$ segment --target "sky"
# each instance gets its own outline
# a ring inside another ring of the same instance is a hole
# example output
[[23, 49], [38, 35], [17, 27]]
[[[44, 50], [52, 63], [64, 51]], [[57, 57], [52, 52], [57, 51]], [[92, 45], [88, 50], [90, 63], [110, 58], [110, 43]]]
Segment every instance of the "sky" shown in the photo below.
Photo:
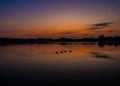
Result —
[[0, 37], [20, 38], [59, 38], [63, 37], [72, 38], [93, 37], [97, 37], [97, 36], [102, 34], [106, 36], [116, 36], [114, 35], [120, 36], [120, 10], [119, 12], [120, 4], [120, 0], [0, 0]]

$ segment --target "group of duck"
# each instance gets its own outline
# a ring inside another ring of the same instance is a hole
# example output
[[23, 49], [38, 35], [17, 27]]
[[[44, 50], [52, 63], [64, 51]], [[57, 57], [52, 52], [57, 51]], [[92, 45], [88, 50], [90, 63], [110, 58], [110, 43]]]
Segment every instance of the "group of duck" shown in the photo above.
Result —
[[69, 51], [65, 50], [64, 50], [62, 51], [57, 51], [54, 53], [59, 54], [60, 52], [60, 54], [69, 52], [70, 53], [73, 51], [71, 50], [67, 50]]

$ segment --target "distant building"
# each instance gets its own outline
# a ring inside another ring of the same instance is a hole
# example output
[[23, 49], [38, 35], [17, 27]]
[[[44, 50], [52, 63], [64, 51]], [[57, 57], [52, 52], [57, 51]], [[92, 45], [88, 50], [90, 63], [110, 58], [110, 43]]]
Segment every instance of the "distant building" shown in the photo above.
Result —
[[98, 41], [103, 41], [104, 37], [104, 35], [99, 35], [98, 37]]
[[101, 35], [97, 38], [99, 39], [103, 39], [104, 37], [104, 35]]

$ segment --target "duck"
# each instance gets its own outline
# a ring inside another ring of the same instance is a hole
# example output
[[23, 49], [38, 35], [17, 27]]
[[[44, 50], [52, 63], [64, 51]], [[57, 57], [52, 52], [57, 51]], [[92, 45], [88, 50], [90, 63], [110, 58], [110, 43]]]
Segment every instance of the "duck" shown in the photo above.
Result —
[[73, 50], [69, 50], [70, 54], [72, 51]]
[[63, 51], [60, 51], [60, 53], [63, 53]]
[[68, 51], [64, 50], [65, 53]]
[[56, 51], [55, 53], [57, 54], [60, 53]]

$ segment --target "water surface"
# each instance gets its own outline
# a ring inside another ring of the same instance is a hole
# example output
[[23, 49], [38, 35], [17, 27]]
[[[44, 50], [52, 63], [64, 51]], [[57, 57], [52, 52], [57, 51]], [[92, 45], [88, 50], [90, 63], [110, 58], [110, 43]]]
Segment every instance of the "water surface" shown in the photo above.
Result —
[[53, 83], [70, 82], [74, 83], [75, 82], [79, 83], [83, 81], [92, 82], [94, 83], [99, 82], [105, 82], [109, 81], [111, 82], [115, 82], [119, 81], [120, 75], [119, 77], [120, 67], [120, 46], [109, 46], [107, 45], [103, 47], [99, 47], [96, 43], [92, 43], [88, 44], [84, 43], [69, 43], [61, 44], [58, 43], [54, 44], [28, 44], [16, 45], [12, 45], [0, 46], [0, 71], [1, 78], [4, 82], [11, 83], [11, 82], [18, 83], [19, 81], [24, 83], [27, 82], [37, 82], [44, 83], [42, 82], [49, 83]]

